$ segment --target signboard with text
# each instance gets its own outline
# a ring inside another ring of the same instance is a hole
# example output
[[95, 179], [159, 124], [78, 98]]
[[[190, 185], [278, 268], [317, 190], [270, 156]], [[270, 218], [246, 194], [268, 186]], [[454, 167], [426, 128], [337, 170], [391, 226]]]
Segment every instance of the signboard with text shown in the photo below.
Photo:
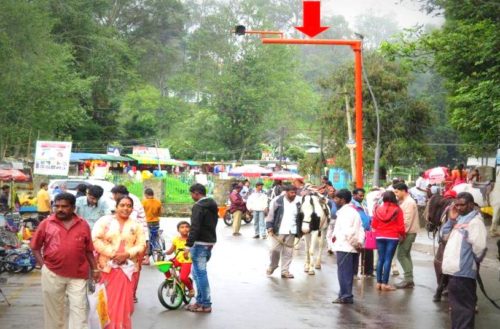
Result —
[[67, 176], [68, 174], [72, 143], [70, 142], [48, 141], [37, 141], [36, 146], [34, 169], [34, 174], [38, 175], [55, 176]]
[[171, 160], [170, 153], [168, 148], [161, 148], [151, 147], [139, 146], [135, 146], [134, 145], [132, 154], [138, 156], [142, 156], [156, 159], [167, 160]]

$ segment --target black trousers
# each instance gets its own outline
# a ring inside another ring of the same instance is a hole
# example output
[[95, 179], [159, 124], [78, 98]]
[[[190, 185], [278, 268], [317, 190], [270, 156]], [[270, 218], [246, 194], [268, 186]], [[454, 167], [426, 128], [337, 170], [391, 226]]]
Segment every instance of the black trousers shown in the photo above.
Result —
[[374, 251], [370, 249], [362, 249], [361, 253], [360, 254], [360, 261], [364, 262], [363, 263], [363, 271], [362, 275], [373, 275], [374, 271]]
[[449, 276], [448, 289], [448, 297], [451, 310], [451, 317], [452, 329], [474, 329], [475, 309], [477, 299], [476, 292], [476, 279], [452, 276]]

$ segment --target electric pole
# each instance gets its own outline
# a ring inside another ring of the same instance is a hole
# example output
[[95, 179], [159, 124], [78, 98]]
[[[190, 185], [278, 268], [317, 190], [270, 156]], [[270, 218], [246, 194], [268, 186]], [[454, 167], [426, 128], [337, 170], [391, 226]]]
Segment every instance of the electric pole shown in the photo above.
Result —
[[281, 168], [283, 156], [283, 152], [285, 128], [283, 127], [280, 128], [279, 145], [279, 164]]
[[353, 135], [351, 118], [348, 95], [346, 90], [344, 86], [344, 94], [346, 113], [347, 127], [348, 137], [348, 141], [346, 146], [349, 148], [351, 167], [352, 182], [356, 182], [356, 174], [355, 153], [355, 149], [356, 145], [355, 144]]

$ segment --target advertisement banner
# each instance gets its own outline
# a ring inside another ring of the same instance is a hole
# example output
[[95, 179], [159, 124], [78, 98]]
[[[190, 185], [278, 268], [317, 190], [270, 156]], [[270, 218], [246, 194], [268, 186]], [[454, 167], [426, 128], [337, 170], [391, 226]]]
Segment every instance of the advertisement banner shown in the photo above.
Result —
[[37, 141], [36, 146], [34, 174], [38, 175], [55, 176], [68, 176], [69, 166], [72, 144], [71, 142], [45, 141]]
[[121, 151], [119, 147], [112, 146], [108, 146], [107, 149], [107, 154], [110, 155], [120, 156], [121, 155], [120, 153]]
[[147, 157], [155, 159], [166, 160], [171, 160], [170, 153], [168, 148], [161, 148], [151, 147], [139, 146], [135, 146], [134, 145], [132, 154], [138, 156]]

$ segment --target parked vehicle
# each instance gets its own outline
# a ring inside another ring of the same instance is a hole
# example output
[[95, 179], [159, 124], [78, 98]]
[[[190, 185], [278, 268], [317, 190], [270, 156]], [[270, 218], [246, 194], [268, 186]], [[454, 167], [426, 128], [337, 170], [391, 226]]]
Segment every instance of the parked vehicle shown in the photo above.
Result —
[[104, 192], [102, 198], [108, 205], [112, 209], [114, 209], [115, 205], [112, 197], [111, 190], [115, 185], [109, 181], [93, 179], [86, 179], [76, 177], [78, 178], [56, 179], [50, 180], [48, 186], [48, 190], [51, 200], [54, 200], [56, 187], [61, 187], [61, 185], [66, 185], [66, 192], [76, 195], [77, 190], [76, 189], [78, 185], [83, 184], [88, 186], [97, 185], [103, 188]]

